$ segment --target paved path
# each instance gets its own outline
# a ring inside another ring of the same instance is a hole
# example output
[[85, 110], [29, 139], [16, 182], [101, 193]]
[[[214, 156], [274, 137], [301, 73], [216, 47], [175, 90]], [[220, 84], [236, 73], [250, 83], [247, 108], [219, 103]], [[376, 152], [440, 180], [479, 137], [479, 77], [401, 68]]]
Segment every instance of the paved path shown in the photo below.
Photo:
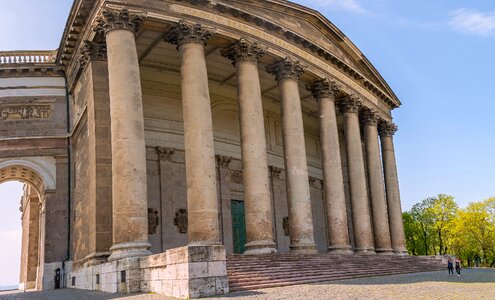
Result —
[[[207, 299], [225, 300], [231, 298], [240, 299], [285, 299], [309, 299], [313, 300], [334, 299], [398, 299], [402, 300], [413, 299], [467, 299], [471, 300], [478, 299], [495, 299], [495, 269], [470, 269], [462, 271], [462, 277], [450, 276], [446, 272], [435, 272], [367, 278], [331, 282], [325, 283], [266, 289], [254, 291], [232, 293], [227, 296]], [[110, 299], [143, 300], [158, 300], [173, 299], [167, 297], [149, 294], [145, 295], [121, 295], [68, 289], [53, 291], [24, 293], [8, 292], [0, 292], [0, 300], [22, 300], [26, 299], [47, 300], [80, 300], [105, 300]]]

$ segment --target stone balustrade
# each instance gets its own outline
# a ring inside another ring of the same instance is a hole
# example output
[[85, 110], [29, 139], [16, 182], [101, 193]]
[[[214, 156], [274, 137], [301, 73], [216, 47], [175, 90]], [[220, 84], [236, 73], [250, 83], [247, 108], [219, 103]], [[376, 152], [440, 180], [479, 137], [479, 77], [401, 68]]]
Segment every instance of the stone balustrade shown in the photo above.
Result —
[[0, 65], [4, 65], [13, 64], [17, 65], [20, 64], [51, 64], [55, 63], [57, 51], [0, 51]]

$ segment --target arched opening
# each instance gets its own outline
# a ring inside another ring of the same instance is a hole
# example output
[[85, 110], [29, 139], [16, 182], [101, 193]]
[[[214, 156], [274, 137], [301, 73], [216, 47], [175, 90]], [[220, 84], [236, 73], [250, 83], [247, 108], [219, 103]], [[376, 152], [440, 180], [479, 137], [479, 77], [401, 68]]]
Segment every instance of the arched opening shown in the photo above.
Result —
[[[8, 214], [9, 218], [2, 218], [0, 224], [0, 232], [6, 231], [6, 236], [12, 243], [6, 240], [7, 245], [0, 250], [6, 254], [1, 256], [9, 259], [7, 263], [14, 276], [18, 274], [17, 282], [19, 290], [41, 289], [44, 261], [44, 236], [45, 222], [44, 211], [46, 192], [55, 186], [52, 176], [41, 166], [35, 162], [27, 160], [11, 160], [0, 162], [0, 183], [3, 200], [9, 203], [1, 203], [7, 207], [18, 206], [19, 215], [9, 211], [2, 212]], [[7, 288], [16, 288], [13, 276], [9, 276], [3, 284]], [[11, 255], [16, 249], [20, 255]], [[20, 217], [20, 225], [15, 219]], [[17, 261], [11, 258], [16, 257]]]

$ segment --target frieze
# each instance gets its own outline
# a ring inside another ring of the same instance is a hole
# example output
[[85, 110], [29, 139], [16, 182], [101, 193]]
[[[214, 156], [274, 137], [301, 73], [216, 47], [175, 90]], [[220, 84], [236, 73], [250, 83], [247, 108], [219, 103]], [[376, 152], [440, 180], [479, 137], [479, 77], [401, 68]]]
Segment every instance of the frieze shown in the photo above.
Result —
[[0, 120], [8, 121], [23, 120], [43, 120], [51, 118], [52, 110], [52, 106], [45, 104], [10, 104], [8, 105], [4, 104], [0, 104]]

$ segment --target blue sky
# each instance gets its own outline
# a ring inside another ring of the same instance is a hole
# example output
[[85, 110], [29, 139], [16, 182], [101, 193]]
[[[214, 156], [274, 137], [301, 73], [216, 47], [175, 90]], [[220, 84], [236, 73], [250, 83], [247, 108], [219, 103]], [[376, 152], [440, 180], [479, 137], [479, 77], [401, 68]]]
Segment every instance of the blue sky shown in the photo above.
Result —
[[[400, 128], [395, 139], [403, 207], [404, 211], [426, 197], [442, 193], [453, 195], [462, 207], [470, 201], [478, 201], [495, 195], [495, 124], [493, 116], [495, 111], [495, 100], [491, 88], [494, 84], [495, 54], [495, 0], [422, 0], [408, 1], [386, 0], [298, 0], [294, 2], [317, 9], [345, 33], [361, 50], [379, 71], [404, 104], [394, 112], [395, 121]], [[0, 10], [0, 50], [53, 49], [58, 47], [72, 1], [66, 0], [0, 0], [0, 6], [9, 8]], [[12, 255], [18, 255], [20, 242], [20, 216], [18, 212], [21, 184], [0, 184], [0, 199], [2, 206], [0, 213], [0, 241], [11, 241], [12, 248], [2, 247], [0, 254], [0, 286], [18, 282], [18, 259]]]

